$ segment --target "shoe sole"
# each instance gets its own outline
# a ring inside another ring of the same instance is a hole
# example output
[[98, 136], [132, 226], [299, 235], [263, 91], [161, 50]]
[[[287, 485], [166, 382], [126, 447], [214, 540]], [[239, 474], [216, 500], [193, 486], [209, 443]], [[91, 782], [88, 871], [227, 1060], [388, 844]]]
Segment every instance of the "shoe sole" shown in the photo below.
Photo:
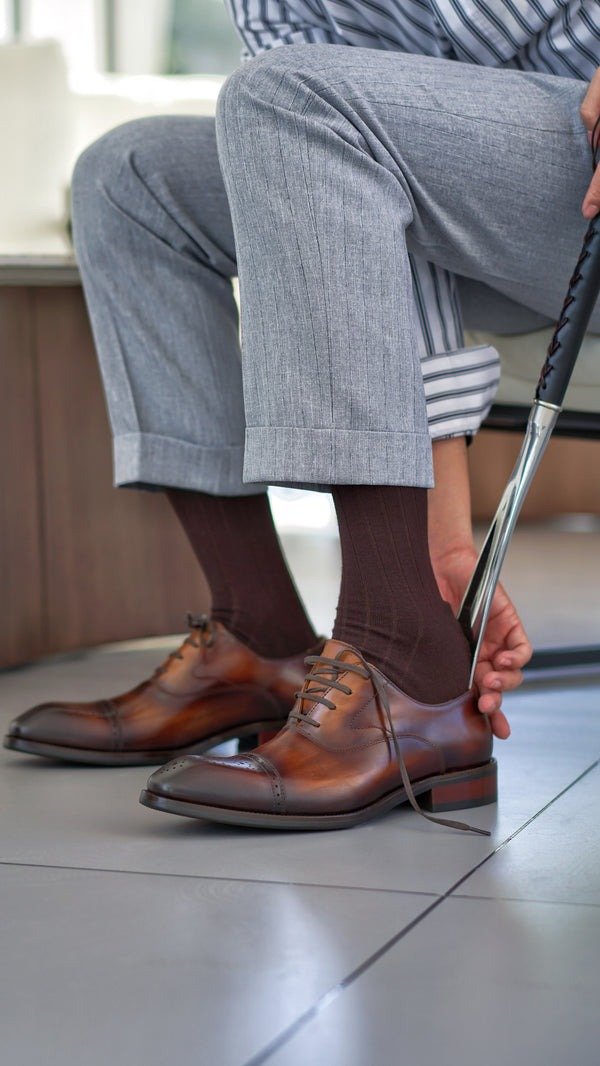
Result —
[[279, 722], [257, 722], [216, 734], [198, 743], [181, 748], [157, 751], [133, 751], [113, 752], [59, 745], [24, 739], [10, 735], [4, 736], [3, 745], [6, 749], [68, 762], [88, 765], [112, 767], [160, 765], [180, 756], [192, 754], [201, 754], [226, 741], [254, 735], [264, 732], [275, 732], [282, 728], [287, 719], [283, 719]]
[[[140, 794], [140, 803], [152, 809], [179, 815], [239, 826], [288, 830], [324, 830], [349, 828], [389, 811], [407, 801], [406, 790], [401, 787], [358, 810], [337, 814], [315, 815], [296, 815], [274, 814], [217, 807], [188, 801], [169, 798], [145, 789]], [[423, 796], [422, 808], [433, 813], [486, 805], [497, 801], [497, 762], [493, 757], [489, 763], [465, 770], [438, 775], [412, 783], [415, 796]]]

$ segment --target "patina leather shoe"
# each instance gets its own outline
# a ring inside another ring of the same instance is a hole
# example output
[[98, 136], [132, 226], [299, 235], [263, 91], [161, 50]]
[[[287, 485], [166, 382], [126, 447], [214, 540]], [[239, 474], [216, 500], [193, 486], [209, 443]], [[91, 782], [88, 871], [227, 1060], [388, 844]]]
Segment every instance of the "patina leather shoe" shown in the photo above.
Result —
[[140, 798], [142, 804], [162, 811], [244, 826], [306, 830], [352, 827], [407, 801], [422, 815], [442, 824], [489, 835], [486, 830], [426, 814], [415, 800], [417, 795], [428, 811], [440, 811], [492, 803], [497, 799], [497, 766], [492, 754], [492, 736], [488, 718], [477, 709], [477, 692], [474, 688], [447, 702], [430, 706], [411, 699], [350, 645], [330, 639], [321, 653], [305, 657], [311, 667], [284, 728], [272, 739], [246, 755], [229, 757], [186, 757], [173, 761], [152, 774]]
[[[159, 764], [182, 753], [205, 751], [224, 740], [278, 729], [284, 722], [305, 675], [304, 659], [307, 651], [286, 659], [261, 658], [233, 636], [221, 623], [213, 622], [206, 615], [187, 618], [191, 633], [152, 676], [128, 693], [113, 698], [89, 703], [47, 703], [30, 709], [12, 722], [3, 745], [13, 750], [83, 763], [112, 766]], [[323, 637], [314, 651], [322, 651]]]

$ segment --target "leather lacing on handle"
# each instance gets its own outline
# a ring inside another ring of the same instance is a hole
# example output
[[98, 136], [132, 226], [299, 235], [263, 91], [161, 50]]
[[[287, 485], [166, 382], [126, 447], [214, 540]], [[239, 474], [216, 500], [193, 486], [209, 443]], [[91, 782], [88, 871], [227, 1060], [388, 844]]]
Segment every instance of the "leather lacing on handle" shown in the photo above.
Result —
[[[359, 652], [353, 652], [360, 659], [360, 663], [353, 663], [339, 658], [345, 653], [342, 649], [335, 658], [316, 655], [306, 657], [304, 663], [318, 665], [321, 669], [313, 669], [305, 676], [305, 685], [302, 690], [295, 693], [300, 702], [300, 710], [290, 712], [289, 719], [296, 719], [319, 729], [321, 724], [303, 709], [303, 701], [307, 700], [321, 704], [332, 710], [336, 709], [336, 704], [324, 695], [328, 690], [335, 689], [350, 696], [352, 689], [339, 680], [339, 675], [346, 672], [353, 673], [371, 681], [380, 707], [383, 711], [387, 726], [386, 735], [391, 738], [405, 791], [412, 807], [416, 812], [434, 823], [487, 836], [491, 835], [490, 831], [457, 821], [434, 817], [421, 809], [414, 795], [411, 783], [396, 735], [383, 676], [369, 664]], [[306, 688], [308, 682], [312, 687]]]
[[[153, 679], [164, 673], [168, 668], [174, 659], [183, 660], [182, 648], [187, 644], [197, 648], [204, 647], [209, 647], [214, 643], [215, 637], [214, 626], [208, 614], [203, 614], [196, 616], [189, 612], [186, 619], [187, 625], [191, 632], [180, 647], [170, 654], [164, 662], [156, 668], [153, 675]], [[195, 640], [193, 636], [194, 631], [198, 632], [199, 640]]]
[[[569, 283], [566, 297], [548, 349], [545, 361], [541, 370], [536, 390], [536, 398], [540, 399], [540, 393], [547, 388], [547, 379], [555, 368], [551, 358], [559, 351], [561, 345], [560, 332], [570, 320], [567, 311], [576, 299], [575, 289], [582, 279], [581, 267], [590, 254], [588, 250], [589, 243], [594, 234], [591, 228], [588, 228], [580, 255]], [[600, 115], [594, 125], [591, 137], [592, 166], [593, 172], [597, 168], [600, 158]]]

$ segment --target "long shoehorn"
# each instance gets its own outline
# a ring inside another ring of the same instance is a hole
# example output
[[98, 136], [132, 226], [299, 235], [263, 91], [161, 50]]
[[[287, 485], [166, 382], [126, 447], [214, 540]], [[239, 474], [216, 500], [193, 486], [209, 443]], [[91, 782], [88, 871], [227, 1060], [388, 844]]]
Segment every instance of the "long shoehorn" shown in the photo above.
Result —
[[[560, 413], [566, 392], [590, 318], [600, 291], [600, 213], [590, 223], [541, 372], [521, 449], [491, 525], [457, 615], [470, 644], [472, 657], [469, 688], [473, 683], [478, 656], [500, 572], [520, 510]], [[595, 126], [592, 141], [595, 168], [600, 147], [600, 118]]]

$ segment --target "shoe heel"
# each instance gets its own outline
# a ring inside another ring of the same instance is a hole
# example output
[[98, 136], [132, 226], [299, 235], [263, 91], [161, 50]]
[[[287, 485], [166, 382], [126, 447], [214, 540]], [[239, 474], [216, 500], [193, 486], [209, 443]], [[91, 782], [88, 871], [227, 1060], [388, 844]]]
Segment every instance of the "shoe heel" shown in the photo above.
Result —
[[445, 779], [418, 797], [420, 804], [425, 809], [434, 813], [456, 809], [474, 807], [497, 802], [497, 762], [492, 758], [489, 763], [469, 770], [454, 772], [445, 775]]

